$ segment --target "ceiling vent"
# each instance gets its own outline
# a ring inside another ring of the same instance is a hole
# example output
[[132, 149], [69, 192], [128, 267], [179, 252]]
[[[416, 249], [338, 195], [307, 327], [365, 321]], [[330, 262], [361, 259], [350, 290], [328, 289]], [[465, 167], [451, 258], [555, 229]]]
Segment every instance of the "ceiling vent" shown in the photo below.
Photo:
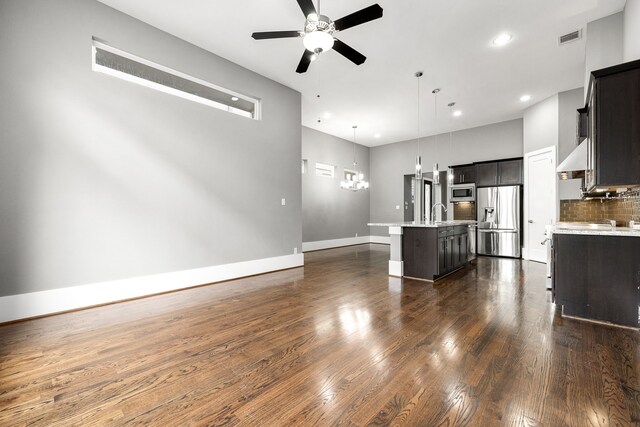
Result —
[[563, 35], [559, 37], [559, 44], [560, 46], [573, 42], [582, 38], [582, 30], [576, 30], [576, 31]]

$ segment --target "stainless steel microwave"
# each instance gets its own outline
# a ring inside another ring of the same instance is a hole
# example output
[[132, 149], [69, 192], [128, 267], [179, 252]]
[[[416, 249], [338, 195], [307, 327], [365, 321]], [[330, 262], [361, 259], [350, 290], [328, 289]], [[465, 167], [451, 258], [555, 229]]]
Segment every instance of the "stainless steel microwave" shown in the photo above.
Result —
[[461, 202], [475, 202], [476, 198], [476, 189], [475, 184], [459, 184], [450, 186], [450, 200], [452, 203]]

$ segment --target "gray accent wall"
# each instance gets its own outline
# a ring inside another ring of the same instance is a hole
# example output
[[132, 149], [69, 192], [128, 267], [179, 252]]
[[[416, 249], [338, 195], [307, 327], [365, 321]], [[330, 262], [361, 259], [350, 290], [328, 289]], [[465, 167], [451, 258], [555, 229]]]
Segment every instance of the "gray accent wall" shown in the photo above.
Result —
[[[523, 119], [517, 119], [499, 123], [453, 132], [450, 139], [448, 133], [420, 139], [420, 151], [425, 172], [429, 172], [435, 159], [439, 164], [441, 170], [445, 170], [449, 166], [498, 159], [523, 156]], [[371, 164], [371, 222], [390, 222], [403, 221], [403, 175], [415, 173], [415, 157], [418, 153], [418, 140], [411, 140], [370, 148]], [[388, 235], [388, 229], [379, 227], [372, 227], [371, 235], [384, 236]]]
[[624, 60], [625, 62], [640, 59], [640, 0], [627, 0], [626, 3], [624, 13], [624, 32], [623, 36]]
[[[295, 248], [301, 252], [302, 232], [300, 163], [301, 153], [301, 96], [297, 92], [93, 0], [1, 0], [0, 5], [0, 50], [3, 56], [0, 71], [0, 292], [2, 296], [292, 254]], [[248, 119], [91, 71], [91, 36], [98, 37], [117, 48], [218, 85], [262, 100], [262, 121]]]
[[615, 65], [623, 62], [624, 56], [624, 33], [625, 17], [623, 12], [620, 12], [588, 23], [586, 30], [585, 74], [584, 95], [585, 99], [591, 72], [600, 69]]
[[[357, 192], [347, 191], [340, 188], [340, 182], [343, 178], [344, 169], [353, 170], [353, 142], [349, 141], [308, 128], [302, 127], [302, 158], [307, 160], [308, 170], [302, 177], [302, 236], [304, 242], [311, 242], [337, 239], [369, 235], [370, 199], [370, 190], [362, 190]], [[369, 148], [356, 143], [356, 157], [359, 168], [364, 174], [366, 180], [370, 180], [369, 157]], [[336, 166], [336, 175], [333, 179], [315, 175], [315, 162], [328, 164]]]
[[[577, 124], [577, 109], [584, 107], [583, 88], [578, 88], [573, 90], [562, 92], [558, 94], [558, 155], [558, 166], [577, 146], [576, 132]], [[572, 180], [558, 180], [558, 196], [560, 200], [581, 199], [581, 193], [582, 179], [574, 179]]]
[[524, 153], [528, 153], [552, 146], [558, 146], [559, 125], [558, 108], [558, 95], [556, 94], [532, 106], [525, 110], [523, 122], [524, 124]]

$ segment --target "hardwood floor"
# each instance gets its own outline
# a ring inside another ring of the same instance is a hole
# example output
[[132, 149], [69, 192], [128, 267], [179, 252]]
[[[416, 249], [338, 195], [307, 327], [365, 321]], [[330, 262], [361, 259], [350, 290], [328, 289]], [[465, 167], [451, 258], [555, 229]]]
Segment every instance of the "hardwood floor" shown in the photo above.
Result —
[[496, 425], [595, 426], [640, 424], [640, 345], [637, 331], [562, 319], [544, 288], [544, 265], [507, 259], [480, 258], [477, 264], [436, 285], [387, 277], [388, 246], [363, 245], [306, 254], [306, 267], [144, 299], [0, 327], [0, 425], [170, 425], [256, 425], [261, 426], [348, 425], [492, 426]]

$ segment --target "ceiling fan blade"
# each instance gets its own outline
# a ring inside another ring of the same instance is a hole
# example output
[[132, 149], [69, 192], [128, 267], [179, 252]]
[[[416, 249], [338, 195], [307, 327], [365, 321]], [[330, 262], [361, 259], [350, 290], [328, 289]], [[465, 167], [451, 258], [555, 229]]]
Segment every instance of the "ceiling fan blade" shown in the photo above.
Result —
[[270, 39], [285, 38], [293, 38], [302, 36], [300, 31], [272, 31], [270, 32], [253, 32], [252, 37], [256, 40]]
[[317, 12], [312, 0], [296, 0], [299, 5], [301, 9], [304, 14], [305, 18], [309, 16], [308, 15], [313, 13], [317, 13]]
[[305, 73], [308, 69], [312, 60], [314, 53], [311, 52], [307, 50], [306, 49], [302, 57], [296, 70], [297, 73]]
[[383, 10], [381, 6], [377, 4], [373, 5], [339, 19], [334, 22], [336, 29], [340, 31], [365, 23], [383, 17]]
[[334, 42], [333, 49], [357, 65], [360, 65], [366, 61], [366, 57], [359, 52], [337, 39], [335, 39]]

